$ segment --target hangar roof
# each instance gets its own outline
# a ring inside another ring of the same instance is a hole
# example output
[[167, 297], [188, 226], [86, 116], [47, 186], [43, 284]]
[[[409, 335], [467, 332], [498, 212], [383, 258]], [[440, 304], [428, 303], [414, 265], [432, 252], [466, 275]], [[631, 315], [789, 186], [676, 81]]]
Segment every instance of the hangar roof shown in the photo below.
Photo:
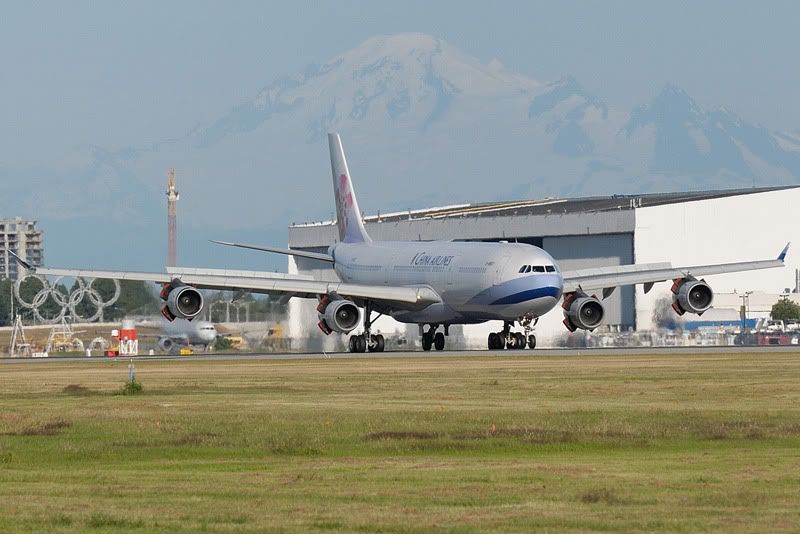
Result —
[[[463, 204], [365, 216], [365, 222], [384, 222], [462, 217], [499, 216], [519, 216], [599, 212], [625, 210], [671, 204], [722, 198], [743, 195], [794, 189], [800, 186], [775, 186], [756, 188], [647, 194], [599, 196], [564, 199], [550, 197], [542, 199], [489, 203]], [[316, 223], [293, 224], [292, 227], [319, 226], [331, 225], [334, 221], [327, 221]]]

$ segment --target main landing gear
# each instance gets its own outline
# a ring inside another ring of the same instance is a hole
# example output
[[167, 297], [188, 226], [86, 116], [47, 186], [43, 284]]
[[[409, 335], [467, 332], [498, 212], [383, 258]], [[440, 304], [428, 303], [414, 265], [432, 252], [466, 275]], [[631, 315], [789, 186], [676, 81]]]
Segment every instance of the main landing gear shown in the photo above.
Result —
[[531, 349], [535, 348], [536, 344], [536, 339], [535, 334], [531, 333], [532, 327], [539, 320], [528, 317], [522, 317], [519, 321], [525, 332], [511, 332], [514, 322], [504, 322], [504, 326], [502, 332], [490, 333], [488, 337], [488, 350], [499, 350], [508, 349], [521, 350], [527, 347]]
[[439, 326], [438, 324], [430, 324], [427, 332], [423, 331], [424, 325], [419, 325], [422, 343], [422, 347], [424, 351], [430, 351], [432, 347], [439, 351], [443, 350], [445, 346], [445, 336], [449, 336], [449, 325], [444, 325], [444, 332], [436, 332]]
[[[385, 340], [383, 335], [379, 334], [375, 335], [371, 334], [371, 326], [373, 319], [371, 318], [372, 312], [371, 303], [367, 302], [365, 306], [364, 321], [364, 333], [359, 335], [352, 335], [349, 339], [349, 351], [352, 353], [377, 352], [383, 352], [385, 349]], [[380, 318], [380, 314], [375, 318]]]

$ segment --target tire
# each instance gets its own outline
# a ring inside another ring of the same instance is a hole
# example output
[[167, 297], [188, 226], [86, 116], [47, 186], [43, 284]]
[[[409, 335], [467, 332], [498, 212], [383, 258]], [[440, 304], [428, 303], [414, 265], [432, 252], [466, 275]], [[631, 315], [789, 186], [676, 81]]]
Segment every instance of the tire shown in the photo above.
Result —
[[350, 336], [349, 341], [348, 347], [350, 353], [355, 353], [356, 351], [356, 344], [355, 340], [356, 336]]
[[498, 349], [500, 344], [500, 340], [498, 334], [496, 333], [490, 333], [488, 337], [488, 346], [489, 350], [496, 350]]
[[374, 347], [373, 351], [376, 352], [384, 352], [385, 346], [385, 341], [383, 336], [379, 334], [374, 336], [373, 337], [374, 343]]
[[528, 336], [528, 348], [533, 350], [536, 346], [536, 336], [532, 334]]
[[443, 333], [439, 332], [435, 334], [434, 339], [434, 344], [435, 348], [437, 351], [441, 351], [444, 349], [445, 345], [445, 337]]
[[422, 336], [422, 347], [424, 351], [430, 351], [432, 346], [433, 340], [433, 336], [429, 333], [424, 333]]
[[366, 340], [364, 336], [362, 335], [358, 335], [360, 336], [355, 336], [356, 341], [355, 342], [356, 348], [356, 352], [361, 353], [362, 353], [366, 352], [367, 346]]

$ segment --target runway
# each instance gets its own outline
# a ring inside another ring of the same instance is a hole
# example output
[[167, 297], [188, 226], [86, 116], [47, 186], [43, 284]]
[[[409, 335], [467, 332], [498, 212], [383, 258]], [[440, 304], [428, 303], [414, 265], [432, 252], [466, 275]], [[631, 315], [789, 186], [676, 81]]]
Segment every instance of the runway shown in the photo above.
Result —
[[646, 356], [651, 355], [655, 356], [672, 355], [677, 356], [726, 354], [797, 353], [800, 357], [800, 346], [790, 345], [786, 346], [697, 346], [663, 347], [561, 348], [548, 348], [529, 350], [505, 350], [491, 351], [485, 350], [421, 351], [390, 351], [378, 353], [351, 353], [347, 352], [325, 353], [312, 352], [304, 353], [197, 353], [190, 355], [151, 355], [107, 357], [102, 356], [84, 357], [71, 356], [67, 357], [52, 356], [45, 358], [1, 358], [0, 363], [44, 364], [58, 362], [88, 362], [128, 360], [140, 361], [183, 360], [233, 361], [246, 360], [304, 360], [327, 359], [377, 359], [410, 358], [498, 357], [509, 356], [524, 358], [570, 357], [619, 356], [628, 355]]

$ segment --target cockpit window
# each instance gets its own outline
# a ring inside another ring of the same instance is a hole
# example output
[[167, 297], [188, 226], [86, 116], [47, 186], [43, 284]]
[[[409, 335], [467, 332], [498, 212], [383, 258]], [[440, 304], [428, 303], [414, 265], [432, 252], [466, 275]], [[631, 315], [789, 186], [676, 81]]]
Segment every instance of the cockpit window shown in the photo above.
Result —
[[525, 265], [519, 268], [518, 273], [522, 274], [526, 274], [531, 272], [538, 273], [552, 273], [557, 272], [556, 266], [552, 265], [545, 265], [547, 266], [537, 265], [532, 266], [530, 265]]
[[557, 268], [553, 265], [533, 265], [535, 266], [527, 265], [522, 265], [518, 271], [518, 273], [523, 274], [532, 273], [530, 272], [539, 273], [553, 273], [558, 272]]

